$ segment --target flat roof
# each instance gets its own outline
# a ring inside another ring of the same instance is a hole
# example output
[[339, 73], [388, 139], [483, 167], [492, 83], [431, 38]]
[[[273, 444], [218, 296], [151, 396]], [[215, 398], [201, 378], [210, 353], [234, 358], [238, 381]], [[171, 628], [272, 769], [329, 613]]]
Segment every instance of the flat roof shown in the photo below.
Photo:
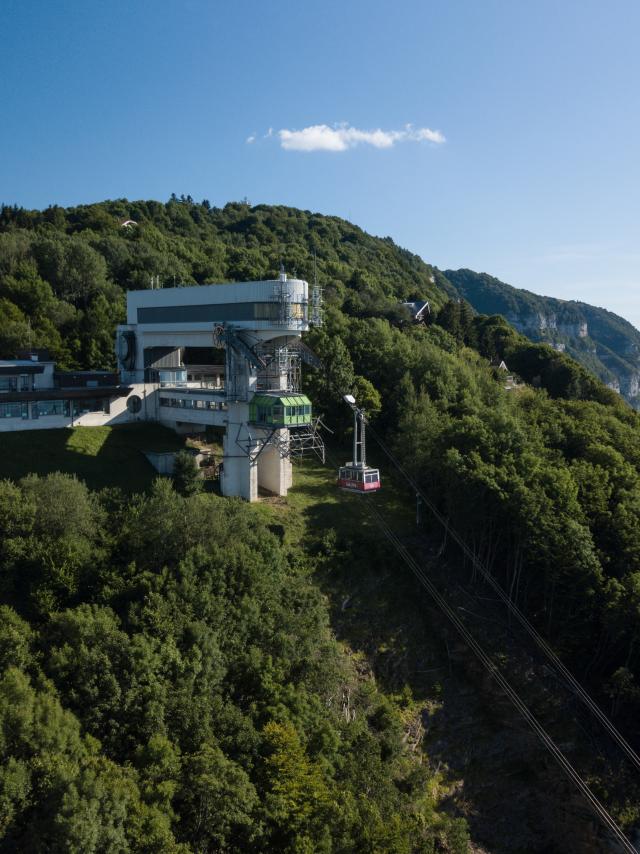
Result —
[[0, 360], [0, 367], [10, 367], [17, 366], [15, 367], [38, 366], [38, 365], [42, 366], [46, 364], [51, 364], [55, 363], [51, 360], [47, 361], [18, 359], [14, 360]]
[[[190, 313], [188, 308], [199, 307], [206, 307], [221, 315], [213, 319], [221, 321], [235, 319], [235, 315], [239, 312], [238, 319], [243, 319], [241, 306], [274, 301], [280, 288], [290, 302], [306, 302], [308, 298], [308, 283], [304, 280], [289, 278], [285, 281], [275, 280], [251, 281], [231, 283], [210, 284], [149, 290], [136, 290], [127, 292], [127, 324], [145, 324], [149, 312], [158, 312], [162, 309], [173, 309], [172, 315], [162, 315], [162, 322], [167, 323], [197, 322], [199, 315]], [[222, 306], [226, 306], [226, 312], [221, 310]]]

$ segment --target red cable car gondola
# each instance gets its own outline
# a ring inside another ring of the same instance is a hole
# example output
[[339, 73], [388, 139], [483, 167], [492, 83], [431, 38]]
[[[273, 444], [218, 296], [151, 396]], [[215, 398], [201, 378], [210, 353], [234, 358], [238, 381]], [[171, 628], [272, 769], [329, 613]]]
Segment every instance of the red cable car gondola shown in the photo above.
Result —
[[353, 460], [340, 467], [338, 473], [338, 487], [344, 490], [363, 494], [378, 491], [381, 487], [379, 470], [366, 465], [365, 426], [364, 412], [357, 407], [355, 399], [352, 395], [344, 395], [344, 400], [350, 405], [354, 412]]

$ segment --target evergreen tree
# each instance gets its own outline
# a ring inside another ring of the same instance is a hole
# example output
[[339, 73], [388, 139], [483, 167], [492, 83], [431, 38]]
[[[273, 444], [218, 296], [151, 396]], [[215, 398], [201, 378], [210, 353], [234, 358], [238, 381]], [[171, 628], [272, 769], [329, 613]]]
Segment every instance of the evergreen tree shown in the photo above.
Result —
[[187, 496], [193, 495], [202, 490], [202, 482], [201, 473], [198, 467], [197, 462], [193, 454], [188, 451], [181, 451], [175, 454], [172, 478], [175, 488], [180, 495]]

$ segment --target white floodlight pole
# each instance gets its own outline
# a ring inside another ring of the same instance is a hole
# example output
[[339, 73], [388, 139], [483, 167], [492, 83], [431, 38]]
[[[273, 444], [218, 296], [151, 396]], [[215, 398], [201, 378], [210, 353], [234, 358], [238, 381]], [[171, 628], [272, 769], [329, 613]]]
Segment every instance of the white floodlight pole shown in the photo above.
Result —
[[[353, 465], [357, 466], [361, 464], [364, 469], [365, 465], [365, 429], [364, 412], [358, 408], [355, 398], [352, 394], [343, 394], [343, 400], [354, 410], [354, 427], [353, 450]], [[358, 445], [360, 445], [360, 460], [358, 460]], [[357, 437], [360, 431], [360, 438]]]

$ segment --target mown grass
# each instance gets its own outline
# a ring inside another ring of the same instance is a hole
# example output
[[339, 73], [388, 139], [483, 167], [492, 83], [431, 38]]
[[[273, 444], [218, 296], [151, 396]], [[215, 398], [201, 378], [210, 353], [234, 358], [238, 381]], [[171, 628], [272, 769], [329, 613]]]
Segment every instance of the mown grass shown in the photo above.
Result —
[[143, 451], [173, 451], [184, 447], [185, 440], [167, 428], [152, 422], [111, 427], [84, 427], [22, 431], [0, 434], [0, 478], [19, 479], [30, 473], [44, 475], [56, 471], [73, 474], [87, 483], [90, 488], [119, 487], [126, 492], [134, 492], [146, 489], [157, 474], [145, 457]]
[[320, 539], [327, 530], [332, 529], [341, 537], [348, 536], [356, 530], [363, 531], [374, 530], [375, 524], [367, 510], [367, 502], [374, 502], [395, 531], [402, 534], [410, 530], [413, 524], [413, 508], [412, 499], [408, 492], [394, 477], [388, 467], [381, 466], [382, 489], [376, 494], [360, 495], [346, 492], [337, 487], [337, 469], [335, 462], [342, 452], [338, 449], [328, 447], [328, 461], [324, 466], [315, 458], [308, 458], [293, 465], [293, 485], [285, 499], [276, 498], [264, 500], [261, 504], [270, 519], [276, 518], [284, 526], [285, 542], [298, 543], [304, 538], [307, 544]]

